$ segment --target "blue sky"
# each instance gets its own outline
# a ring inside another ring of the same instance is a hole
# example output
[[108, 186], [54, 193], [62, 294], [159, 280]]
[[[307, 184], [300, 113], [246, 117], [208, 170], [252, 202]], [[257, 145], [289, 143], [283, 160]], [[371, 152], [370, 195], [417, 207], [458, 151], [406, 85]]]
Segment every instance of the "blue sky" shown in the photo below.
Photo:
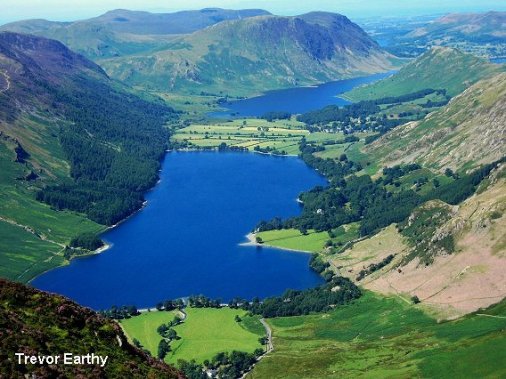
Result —
[[248, 8], [262, 8], [281, 15], [292, 15], [299, 14], [313, 10], [323, 10], [341, 13], [356, 19], [361, 17], [407, 15], [422, 15], [455, 12], [478, 12], [491, 10], [506, 11], [506, 0], [356, 0], [192, 0], [0, 0], [0, 24], [17, 20], [33, 18], [43, 18], [53, 20], [73, 20], [87, 18], [99, 15], [109, 10], [119, 8], [157, 12], [169, 12], [187, 9], [199, 9], [207, 7], [218, 7], [235, 9]]

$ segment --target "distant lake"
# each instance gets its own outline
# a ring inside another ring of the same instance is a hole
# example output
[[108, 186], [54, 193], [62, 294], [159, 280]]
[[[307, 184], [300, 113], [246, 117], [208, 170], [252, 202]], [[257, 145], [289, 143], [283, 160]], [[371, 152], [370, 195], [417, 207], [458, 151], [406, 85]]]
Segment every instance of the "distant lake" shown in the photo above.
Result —
[[298, 193], [326, 183], [323, 178], [296, 157], [275, 157], [246, 153], [189, 152], [181, 153], [171, 152], [166, 156], [161, 174], [161, 181], [147, 196], [147, 206], [131, 218], [103, 235], [103, 239], [112, 244], [112, 248], [101, 254], [73, 260], [70, 265], [47, 272], [32, 282], [35, 287], [68, 296], [83, 305], [102, 310], [113, 305], [135, 304], [139, 307], [153, 306], [161, 300], [201, 294], [226, 301], [235, 296], [251, 299], [256, 296], [261, 298], [280, 294], [287, 288], [302, 289], [318, 285], [323, 280], [307, 267], [311, 255], [263, 247], [240, 246], [248, 232], [261, 220], [277, 216], [288, 217], [297, 215], [301, 210], [296, 200]]
[[498, 58], [494, 58], [490, 59], [490, 62], [499, 64], [500, 63], [506, 63], [506, 57], [502, 57]]
[[358, 86], [374, 82], [389, 76], [395, 72], [391, 72], [378, 74], [356, 78], [330, 82], [314, 87], [301, 87], [270, 91], [261, 96], [231, 102], [221, 105], [228, 110], [221, 112], [213, 112], [208, 115], [215, 118], [226, 117], [244, 117], [249, 116], [258, 117], [269, 111], [284, 111], [296, 114], [318, 109], [330, 105], [344, 105], [349, 104], [349, 102], [336, 96], [346, 92]]

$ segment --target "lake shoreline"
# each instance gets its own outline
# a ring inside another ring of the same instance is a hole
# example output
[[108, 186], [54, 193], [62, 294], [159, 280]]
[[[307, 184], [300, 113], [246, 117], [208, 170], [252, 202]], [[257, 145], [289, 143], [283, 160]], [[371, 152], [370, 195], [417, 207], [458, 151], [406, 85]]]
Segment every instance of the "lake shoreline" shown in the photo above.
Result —
[[[63, 270], [53, 270], [47, 275], [39, 275], [30, 283], [40, 289], [62, 294], [94, 309], [106, 309], [112, 304], [136, 304], [139, 309], [152, 308], [159, 299], [184, 297], [189, 294], [202, 293], [210, 297], [228, 300], [236, 296], [247, 298], [275, 296], [288, 288], [304, 289], [319, 284], [322, 279], [307, 268], [308, 252], [297, 250], [289, 257], [284, 249], [265, 250], [265, 254], [253, 254], [237, 245], [247, 239], [242, 236], [260, 219], [276, 214], [286, 217], [298, 214], [301, 210], [295, 200], [299, 193], [323, 182], [323, 178], [297, 159], [262, 159], [259, 155], [230, 152], [226, 154], [185, 152], [168, 150], [158, 185], [154, 187], [154, 196], [150, 193], [132, 221], [125, 223], [126, 219], [107, 228], [111, 233], [104, 233], [103, 238], [107, 245], [89, 255], [98, 255], [92, 259], [65, 266]], [[188, 264], [202, 255], [202, 249], [211, 249], [202, 259], [202, 282], [186, 287], [187, 275], [185, 271]], [[154, 272], [159, 290], [146, 293], [138, 283], [144, 280], [139, 271]], [[215, 242], [209, 235], [219, 235], [218, 224], [234, 233], [219, 241], [218, 247], [209, 248], [207, 244]], [[199, 233], [213, 223], [217, 225], [196, 239], [187, 234], [188, 222], [192, 222]], [[169, 260], [172, 267], [182, 267], [180, 275], [168, 277], [159, 273]], [[224, 264], [209, 271], [206, 267], [223, 259]], [[221, 214], [222, 210], [230, 210], [232, 219]], [[231, 286], [222, 285], [224, 272]], [[110, 282], [114, 292], [102, 291]], [[156, 207], [149, 207], [149, 212], [138, 212], [155, 203]], [[130, 285], [118, 285], [125, 277]], [[101, 296], [89, 295], [97, 291], [103, 292]], [[253, 177], [247, 174], [245, 168], [255, 173]], [[243, 276], [241, 269], [243, 265], [248, 268]], [[136, 231], [141, 225], [143, 232], [139, 235]], [[195, 206], [187, 201], [196, 198]], [[153, 228], [143, 228], [152, 222]], [[208, 202], [210, 196], [217, 201]], [[247, 201], [249, 206], [242, 210]], [[258, 192], [259, 186], [265, 190]], [[249, 285], [250, 281], [259, 285]]]
[[312, 254], [316, 253], [313, 251], [309, 251], [300, 249], [296, 249], [281, 247], [273, 245], [271, 245], [265, 242], [261, 243], [256, 242], [256, 233], [249, 232], [245, 237], [249, 241], [241, 243], [238, 245], [246, 247], [250, 246], [259, 247], [265, 247], [275, 249], [292, 252], [293, 253]]

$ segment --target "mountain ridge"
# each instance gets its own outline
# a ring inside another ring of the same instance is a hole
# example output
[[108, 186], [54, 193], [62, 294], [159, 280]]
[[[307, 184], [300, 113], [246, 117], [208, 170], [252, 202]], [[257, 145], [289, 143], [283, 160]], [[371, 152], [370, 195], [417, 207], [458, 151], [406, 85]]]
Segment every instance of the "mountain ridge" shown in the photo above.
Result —
[[394, 58], [385, 52], [359, 27], [344, 16], [330, 13], [320, 13], [289, 17], [267, 15], [238, 20], [224, 21], [175, 40], [168, 48], [157, 51], [147, 56], [137, 55], [99, 60], [101, 64], [110, 75], [132, 85], [138, 85], [157, 90], [184, 90], [197, 93], [201, 91], [230, 92], [241, 95], [261, 92], [271, 89], [311, 84], [388, 70], [392, 68]]

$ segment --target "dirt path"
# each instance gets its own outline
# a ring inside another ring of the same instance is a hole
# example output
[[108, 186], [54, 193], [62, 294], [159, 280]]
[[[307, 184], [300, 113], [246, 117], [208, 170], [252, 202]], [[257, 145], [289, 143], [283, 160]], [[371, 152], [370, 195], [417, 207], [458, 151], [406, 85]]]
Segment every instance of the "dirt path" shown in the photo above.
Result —
[[261, 317], [260, 321], [264, 327], [266, 331], [267, 337], [267, 349], [266, 354], [267, 354], [274, 350], [274, 348], [272, 340], [272, 331], [270, 327], [263, 317], [262, 319]]
[[30, 233], [40, 240], [46, 241], [57, 245], [61, 247], [61, 248], [65, 248], [65, 244], [60, 243], [49, 239], [43, 234], [41, 234], [37, 233], [34, 229], [28, 226], [20, 224], [13, 220], [0, 216], [0, 221], [3, 221], [12, 225], [22, 228], [29, 233]]
[[501, 319], [506, 319], [506, 316], [501, 316], [493, 315], [485, 314], [478, 313], [475, 315], [479, 316], [482, 316]]
[[4, 92], [10, 89], [11, 84], [10, 79], [6, 72], [0, 71], [0, 74], [4, 76], [6, 84], [4, 88], [0, 88], [0, 92]]

